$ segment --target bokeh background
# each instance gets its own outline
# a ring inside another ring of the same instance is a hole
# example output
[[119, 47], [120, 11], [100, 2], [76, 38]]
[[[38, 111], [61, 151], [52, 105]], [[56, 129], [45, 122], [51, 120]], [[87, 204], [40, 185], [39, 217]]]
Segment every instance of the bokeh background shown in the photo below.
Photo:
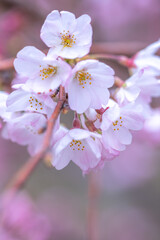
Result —
[[[33, 45], [42, 50], [46, 48], [39, 36], [40, 30], [46, 16], [54, 9], [72, 11], [77, 17], [85, 13], [90, 15], [92, 19], [93, 33], [93, 43], [104, 42], [109, 43], [113, 50], [122, 53], [125, 45], [129, 54], [133, 52], [133, 48], [146, 45], [159, 39], [160, 35], [160, 0], [57, 0], [0, 0], [0, 60], [16, 56], [17, 52], [26, 45]], [[97, 194], [96, 213], [96, 228], [97, 240], [111, 240], [115, 239], [122, 240], [159, 240], [160, 232], [160, 137], [155, 140], [153, 136], [147, 135], [142, 131], [134, 136], [133, 144], [129, 146], [127, 150], [114, 160], [106, 164], [104, 169], [95, 174], [95, 178], [98, 190]], [[37, 168], [27, 183], [24, 190], [20, 193], [10, 207], [6, 206], [0, 200], [0, 207], [6, 208], [6, 218], [8, 222], [8, 227], [6, 230], [0, 229], [0, 240], [86, 240], [88, 197], [88, 176], [83, 176], [79, 168], [72, 163], [63, 170], [58, 171], [46, 165], [43, 161]], [[25, 148], [5, 140], [0, 137], [0, 185], [1, 199], [5, 188], [7, 184], [16, 171], [26, 162], [29, 156]], [[8, 85], [14, 76], [14, 71], [0, 71], [0, 88], [10, 91]], [[126, 69], [117, 65], [113, 62], [108, 62], [115, 70], [117, 75], [125, 79], [128, 75]], [[68, 114], [63, 117], [63, 121], [69, 128], [72, 123], [72, 116]], [[12, 230], [10, 226], [14, 226]]]

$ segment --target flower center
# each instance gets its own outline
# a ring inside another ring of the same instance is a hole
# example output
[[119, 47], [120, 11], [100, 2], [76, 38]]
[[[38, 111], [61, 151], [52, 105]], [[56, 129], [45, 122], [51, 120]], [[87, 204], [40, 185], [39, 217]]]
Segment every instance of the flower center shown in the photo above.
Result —
[[37, 111], [43, 110], [43, 103], [38, 101], [38, 99], [31, 96], [30, 97], [29, 101], [30, 107], [33, 111], [36, 110], [36, 111], [39, 110]]
[[78, 79], [79, 83], [80, 86], [81, 84], [82, 88], [85, 88], [85, 84], [87, 84], [91, 85], [92, 84], [91, 79], [92, 81], [91, 74], [90, 73], [83, 70], [79, 71], [77, 71], [77, 74], [76, 72], [75, 78]]
[[61, 45], [62, 43], [63, 47], [71, 47], [76, 43], [76, 39], [74, 33], [72, 36], [69, 31], [67, 31], [63, 30], [63, 33], [60, 33], [61, 41], [62, 39]]
[[70, 144], [70, 149], [71, 147], [73, 151], [78, 150], [82, 150], [83, 151], [85, 147], [84, 144], [82, 147], [82, 142], [79, 140], [74, 140], [74, 138]]
[[111, 124], [113, 124], [113, 127], [114, 131], [119, 130], [120, 127], [122, 127], [122, 122], [123, 124], [122, 118], [120, 115], [119, 120], [117, 120]]
[[[42, 77], [42, 80], [46, 79], [46, 78], [54, 76], [57, 72], [57, 67], [51, 66], [47, 67], [49, 68], [44, 68], [40, 70], [40, 77]], [[41, 68], [41, 65], [40, 66]]]

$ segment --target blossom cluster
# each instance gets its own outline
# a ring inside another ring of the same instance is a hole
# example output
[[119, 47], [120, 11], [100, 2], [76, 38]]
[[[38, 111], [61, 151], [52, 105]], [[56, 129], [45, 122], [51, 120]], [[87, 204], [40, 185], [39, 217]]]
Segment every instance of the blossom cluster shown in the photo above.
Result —
[[65, 90], [65, 102], [62, 108], [74, 112], [73, 126], [70, 130], [60, 124], [60, 116], [57, 120], [53, 130], [50, 145], [51, 161], [53, 166], [58, 170], [63, 169], [71, 160], [81, 168], [84, 173], [86, 173], [93, 169], [102, 168], [105, 162], [114, 158], [130, 144], [131, 144], [133, 131], [141, 130], [145, 121], [151, 118], [153, 110], [150, 105], [153, 97], [160, 97], [160, 59], [156, 54], [160, 46], [160, 40], [150, 45], [146, 48], [139, 52], [130, 59], [120, 59], [127, 66], [131, 76], [125, 81], [118, 78], [111, 67], [106, 64], [95, 59], [89, 59], [89, 53], [92, 42], [92, 35], [91, 18], [85, 14], [76, 19], [74, 14], [66, 11], [60, 11], [55, 10], [48, 15], [41, 29], [40, 35], [42, 40], [49, 48], [47, 54], [32, 46], [24, 47], [17, 55], [14, 64], [17, 75], [12, 84], [13, 92], [9, 94], [2, 92], [0, 94], [0, 115], [5, 123], [2, 133], [5, 138], [22, 145], [26, 145], [30, 154], [33, 155], [41, 150], [42, 145], [46, 131], [48, 120], [54, 111], [59, 97], [59, 90], [61, 85]]

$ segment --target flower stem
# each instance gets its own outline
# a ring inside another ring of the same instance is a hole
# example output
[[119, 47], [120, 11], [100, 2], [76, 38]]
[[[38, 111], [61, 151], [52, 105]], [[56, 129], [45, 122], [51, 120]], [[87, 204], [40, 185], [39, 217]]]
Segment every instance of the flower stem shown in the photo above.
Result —
[[87, 224], [87, 240], [99, 240], [98, 227], [98, 223], [97, 218], [98, 220], [97, 202], [99, 193], [99, 189], [97, 181], [97, 174], [96, 174], [93, 172], [89, 174], [88, 185], [88, 199]]
[[114, 85], [120, 88], [125, 84], [125, 81], [124, 81], [118, 77], [116, 76], [115, 75], [115, 80]]
[[45, 154], [50, 144], [50, 142], [52, 135], [53, 129], [56, 121], [59, 115], [65, 101], [65, 94], [64, 87], [61, 86], [60, 88], [59, 101], [58, 101], [54, 111], [51, 116], [48, 122], [47, 128], [43, 143], [41, 150], [27, 161], [21, 169], [17, 172], [8, 186], [10, 188], [15, 192], [22, 188], [25, 183], [38, 164], [41, 160], [42, 158]]

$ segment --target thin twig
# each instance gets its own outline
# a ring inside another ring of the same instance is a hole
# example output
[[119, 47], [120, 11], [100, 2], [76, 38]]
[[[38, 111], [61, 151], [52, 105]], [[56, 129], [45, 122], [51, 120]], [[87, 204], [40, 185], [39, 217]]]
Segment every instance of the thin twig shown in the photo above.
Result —
[[[91, 48], [91, 52], [90, 57], [95, 57], [97, 53], [97, 58], [106, 59], [110, 59], [119, 60], [119, 56], [116, 55], [124, 55], [131, 56], [135, 54], [138, 51], [142, 49], [147, 46], [147, 44], [140, 42], [133, 42], [127, 43], [129, 42], [123, 43], [125, 42], [120, 43], [120, 42], [111, 43], [107, 42], [109, 43], [93, 43], [92, 47]], [[8, 59], [0, 60], [0, 71], [4, 70], [8, 70], [13, 68], [13, 64], [14, 58], [10, 58]]]
[[44, 136], [44, 141], [41, 149], [36, 155], [30, 158], [22, 168], [18, 171], [9, 185], [9, 189], [10, 188], [15, 192], [21, 188], [29, 177], [37, 165], [39, 163], [46, 152], [50, 144], [50, 141], [52, 136], [53, 128], [61, 110], [64, 102], [65, 100], [65, 94], [64, 89], [61, 85], [60, 90], [60, 97], [55, 109], [53, 113], [48, 121], [48, 123], [45, 138]]
[[140, 50], [146, 47], [150, 43], [140, 42], [100, 42], [98, 43], [93, 43], [90, 52], [95, 54], [100, 53], [104, 54], [121, 55], [131, 56], [133, 55]]
[[122, 62], [120, 61], [124, 58], [128, 58], [122, 55], [118, 55], [106, 54], [89, 54], [81, 58], [78, 58], [76, 61], [78, 62], [82, 60], [93, 59], [97, 59], [114, 60], [120, 62]]
[[0, 71], [8, 70], [13, 68], [13, 66], [14, 58], [8, 58], [10, 59], [5, 59], [1, 60], [0, 58]]
[[98, 179], [96, 175], [97, 174], [93, 172], [89, 174], [88, 185], [88, 210], [87, 215], [88, 213], [87, 220], [87, 240], [98, 240], [100, 239], [98, 229], [98, 208], [97, 210], [98, 204], [99, 186], [97, 180], [98, 182]]

